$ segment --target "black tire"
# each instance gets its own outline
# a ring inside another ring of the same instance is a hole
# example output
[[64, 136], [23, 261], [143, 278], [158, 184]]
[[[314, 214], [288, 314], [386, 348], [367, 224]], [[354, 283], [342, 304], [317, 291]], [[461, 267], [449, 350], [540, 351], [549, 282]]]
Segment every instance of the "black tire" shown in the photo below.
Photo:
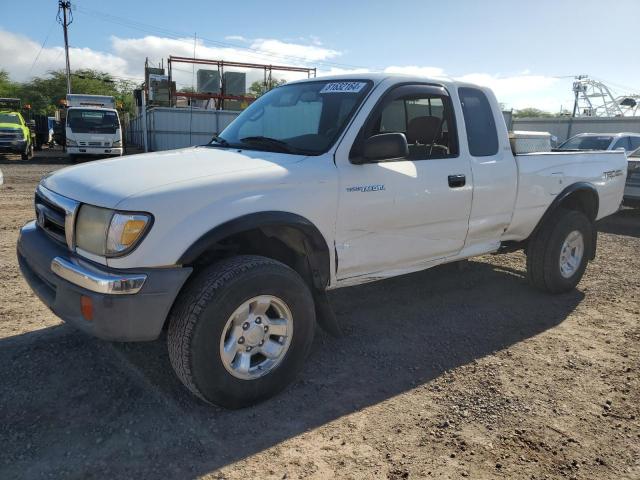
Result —
[[[594, 225], [583, 212], [558, 208], [544, 223], [531, 238], [527, 247], [527, 276], [530, 284], [540, 290], [552, 293], [559, 293], [569, 291], [575, 288], [580, 281], [585, 271], [589, 259], [593, 251], [593, 233]], [[560, 265], [561, 250], [565, 240], [573, 231], [579, 231], [582, 235], [584, 246], [581, 263], [569, 277], [562, 276]]]
[[23, 161], [27, 161], [31, 159], [33, 156], [34, 152], [33, 148], [33, 144], [29, 143], [29, 144], [26, 148], [25, 152], [21, 153], [21, 158]]
[[[224, 260], [209, 267], [188, 283], [181, 293], [170, 314], [167, 340], [170, 360], [177, 375], [184, 385], [194, 394], [207, 402], [229, 408], [240, 408], [254, 404], [273, 396], [291, 383], [301, 369], [312, 344], [315, 327], [315, 312], [312, 294], [303, 280], [294, 270], [279, 262], [265, 257], [243, 255]], [[284, 301], [291, 312], [294, 326], [290, 345], [279, 364], [263, 376], [249, 380], [237, 378], [226, 369], [221, 358], [220, 342], [226, 323], [235, 310], [246, 301], [259, 295], [273, 295]]]

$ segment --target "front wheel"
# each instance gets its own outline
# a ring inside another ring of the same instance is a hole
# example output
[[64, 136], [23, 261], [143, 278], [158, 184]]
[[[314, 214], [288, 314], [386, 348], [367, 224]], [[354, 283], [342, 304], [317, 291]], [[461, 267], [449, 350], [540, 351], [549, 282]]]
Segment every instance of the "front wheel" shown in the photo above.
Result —
[[34, 150], [33, 145], [32, 143], [29, 143], [23, 153], [21, 153], [21, 158], [23, 161], [27, 161], [31, 159], [32, 158], [34, 154]]
[[271, 397], [288, 385], [300, 371], [311, 346], [315, 327], [315, 313], [312, 295], [302, 278], [288, 266], [266, 257], [242, 255], [222, 261], [204, 270], [185, 287], [171, 313], [168, 334], [168, 346], [171, 363], [178, 377], [191, 392], [208, 402], [229, 408], [241, 408]]
[[552, 293], [559, 293], [569, 291], [576, 287], [583, 275], [594, 247], [593, 242], [593, 224], [582, 212], [560, 208], [550, 217], [532, 237], [527, 248], [527, 275], [530, 283], [538, 289]]

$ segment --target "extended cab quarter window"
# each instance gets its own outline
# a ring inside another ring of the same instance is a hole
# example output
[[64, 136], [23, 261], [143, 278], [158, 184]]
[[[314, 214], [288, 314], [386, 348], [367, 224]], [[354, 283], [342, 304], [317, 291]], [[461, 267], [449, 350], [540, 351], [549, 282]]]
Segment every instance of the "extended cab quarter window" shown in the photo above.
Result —
[[367, 123], [367, 137], [374, 135], [386, 133], [403, 133], [407, 140], [409, 151], [408, 160], [422, 160], [452, 157], [458, 154], [457, 138], [450, 99], [441, 88], [412, 86], [403, 86], [390, 91]]
[[474, 88], [467, 88], [465, 87], [458, 90], [462, 107], [467, 134], [469, 150], [471, 155], [477, 157], [497, 155], [499, 147], [497, 131], [492, 109], [486, 96], [481, 90]]

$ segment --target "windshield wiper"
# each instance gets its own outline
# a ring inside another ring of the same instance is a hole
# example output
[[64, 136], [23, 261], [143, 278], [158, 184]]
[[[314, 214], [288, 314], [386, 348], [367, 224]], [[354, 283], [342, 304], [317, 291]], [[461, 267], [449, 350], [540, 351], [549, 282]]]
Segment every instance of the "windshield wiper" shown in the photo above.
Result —
[[248, 143], [261, 144], [266, 146], [275, 147], [287, 153], [294, 153], [297, 151], [284, 141], [269, 137], [261, 136], [251, 136], [243, 138], [239, 140], [244, 143]]
[[220, 137], [213, 137], [209, 145], [211, 145], [211, 142], [214, 142], [224, 147], [228, 147], [230, 146], [229, 142], [225, 139]]

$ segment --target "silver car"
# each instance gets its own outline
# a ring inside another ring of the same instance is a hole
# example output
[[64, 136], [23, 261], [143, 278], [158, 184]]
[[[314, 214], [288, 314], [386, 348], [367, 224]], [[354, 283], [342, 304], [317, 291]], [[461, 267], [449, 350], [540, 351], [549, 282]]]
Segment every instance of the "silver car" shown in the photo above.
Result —
[[629, 155], [628, 156], [628, 169], [627, 178], [625, 186], [623, 204], [629, 206], [640, 208], [640, 148], [638, 148]]
[[573, 136], [557, 147], [557, 150], [575, 151], [580, 150], [612, 150], [623, 149], [627, 152], [637, 150], [640, 146], [640, 134], [628, 132], [614, 134], [606, 133], [584, 133]]

